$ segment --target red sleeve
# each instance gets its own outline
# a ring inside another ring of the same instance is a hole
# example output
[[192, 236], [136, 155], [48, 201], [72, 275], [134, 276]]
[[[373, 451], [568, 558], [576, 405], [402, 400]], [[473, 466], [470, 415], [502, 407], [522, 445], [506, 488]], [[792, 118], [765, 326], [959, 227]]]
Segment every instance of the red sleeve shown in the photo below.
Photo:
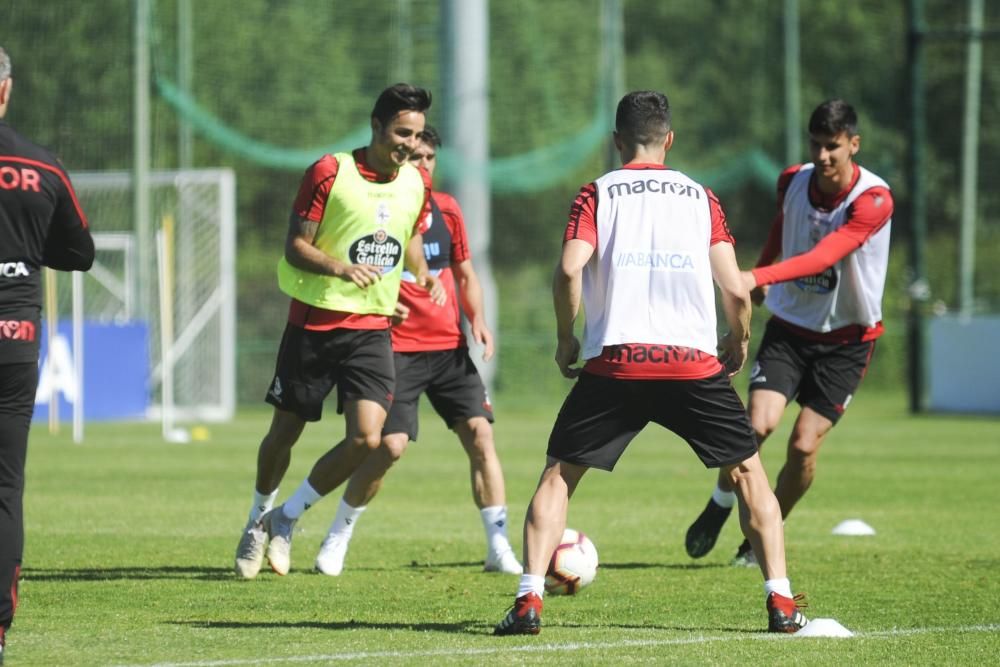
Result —
[[597, 200], [597, 193], [596, 184], [592, 182], [582, 187], [571, 207], [568, 221], [564, 236], [564, 242], [573, 239], [578, 239], [586, 241], [596, 248], [597, 244], [596, 210]]
[[424, 199], [422, 208], [415, 221], [414, 228], [414, 234], [422, 234], [428, 229], [427, 221], [431, 211], [430, 200], [432, 189], [432, 180], [430, 175], [423, 167], [418, 167], [423, 180], [424, 186]]
[[293, 205], [293, 215], [318, 223], [322, 221], [328, 197], [339, 168], [339, 163], [334, 156], [327, 154], [311, 165], [305, 172]]
[[890, 220], [894, 210], [894, 202], [890, 191], [886, 187], [877, 186], [867, 190], [857, 197], [849, 206], [847, 210], [847, 222], [837, 231], [842, 231], [854, 238], [859, 246], [865, 242], [876, 233]]
[[861, 194], [848, 208], [846, 223], [824, 238], [811, 250], [773, 265], [752, 269], [758, 285], [764, 285], [796, 279], [817, 274], [832, 266], [859, 247], [888, 222], [892, 215], [893, 205], [891, 194], [887, 188], [874, 187]]
[[451, 236], [451, 263], [456, 264], [471, 259], [471, 253], [468, 242], [467, 230], [464, 221], [464, 217], [456, 200], [449, 194], [438, 192], [434, 192], [432, 196], [443, 216]]
[[725, 213], [719, 200], [715, 194], [707, 186], [705, 189], [709, 201], [712, 225], [712, 229], [710, 245], [714, 245], [721, 242], [728, 243], [735, 246], [735, 241], [728, 227]]

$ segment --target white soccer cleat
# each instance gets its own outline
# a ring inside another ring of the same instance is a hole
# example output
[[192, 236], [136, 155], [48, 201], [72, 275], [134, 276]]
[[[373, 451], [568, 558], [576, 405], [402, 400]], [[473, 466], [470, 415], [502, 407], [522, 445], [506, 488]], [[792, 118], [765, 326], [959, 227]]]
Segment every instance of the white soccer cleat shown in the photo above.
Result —
[[494, 572], [519, 575], [523, 573], [523, 568], [521, 564], [517, 559], [512, 549], [508, 549], [500, 553], [490, 553], [485, 560], [484, 567], [484, 572]]
[[267, 539], [267, 533], [261, 521], [248, 521], [248, 522], [241, 536], [235, 555], [235, 572], [244, 579], [252, 579], [256, 577], [262, 567]]
[[269, 541], [266, 551], [266, 556], [273, 571], [277, 574], [283, 576], [287, 574], [290, 568], [290, 555], [292, 535], [297, 519], [290, 519], [283, 513], [283, 505], [273, 509], [261, 517], [261, 522], [268, 535]]
[[322, 574], [330, 576], [338, 576], [342, 573], [346, 556], [348, 550], [350, 538], [349, 536], [331, 535], [325, 539], [317, 556], [315, 563], [315, 569]]

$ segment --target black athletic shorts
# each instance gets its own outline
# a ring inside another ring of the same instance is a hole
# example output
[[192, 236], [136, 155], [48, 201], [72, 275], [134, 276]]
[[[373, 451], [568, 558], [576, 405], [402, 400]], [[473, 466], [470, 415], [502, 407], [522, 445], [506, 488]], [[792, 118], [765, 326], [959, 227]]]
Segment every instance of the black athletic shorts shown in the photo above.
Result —
[[266, 401], [277, 408], [292, 412], [307, 421], [317, 421], [321, 418], [323, 402], [334, 386], [338, 389], [337, 412], [342, 413], [346, 401], [362, 399], [374, 401], [388, 411], [393, 399], [394, 375], [390, 334], [388, 329], [372, 330], [336, 329], [325, 331], [308, 330], [287, 324], [279, 350], [274, 378], [266, 396]]
[[725, 372], [721, 371], [712, 377], [698, 380], [621, 380], [582, 372], [562, 406], [549, 439], [548, 455], [565, 462], [611, 471], [631, 441], [650, 421], [660, 424], [685, 440], [707, 468], [737, 464], [757, 452], [756, 440], [743, 404]]
[[790, 402], [794, 397], [801, 406], [808, 407], [835, 423], [839, 420], [866, 373], [875, 347], [875, 341], [852, 343], [824, 343], [812, 341], [796, 334], [772, 318], [768, 322], [750, 374], [749, 390], [767, 389], [779, 392]]
[[396, 383], [394, 399], [383, 429], [383, 434], [406, 433], [410, 440], [416, 441], [418, 433], [418, 408], [420, 395], [426, 393], [433, 407], [451, 429], [458, 423], [474, 417], [485, 417], [491, 424], [494, 420], [492, 409], [486, 389], [466, 347], [450, 350], [418, 352], [394, 352]]

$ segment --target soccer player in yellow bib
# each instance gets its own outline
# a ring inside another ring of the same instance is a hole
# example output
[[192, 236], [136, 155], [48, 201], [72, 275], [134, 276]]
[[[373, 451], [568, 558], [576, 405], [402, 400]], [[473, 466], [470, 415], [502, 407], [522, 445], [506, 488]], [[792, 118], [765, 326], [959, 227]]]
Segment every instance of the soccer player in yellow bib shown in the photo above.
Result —
[[[307, 169], [293, 206], [284, 252], [278, 267], [279, 287], [291, 297], [288, 321], [279, 350], [275, 374], [265, 399], [275, 407], [271, 425], [258, 450], [256, 483], [249, 518], [237, 548], [234, 568], [243, 579], [256, 577], [266, 555], [272, 570], [283, 576], [289, 571], [292, 528], [303, 512], [350, 477], [369, 452], [380, 445], [382, 427], [393, 396], [395, 375], [389, 329], [404, 266], [439, 305], [446, 301], [445, 289], [427, 270], [420, 226], [429, 211], [430, 176], [408, 162], [425, 124], [425, 113], [432, 103], [429, 91], [407, 84], [397, 84], [381, 92], [371, 114], [372, 139], [367, 147], [323, 157]], [[323, 401], [336, 385], [338, 411], [345, 415], [346, 437], [317, 461], [309, 475], [280, 507], [273, 506], [294, 445], [307, 422], [320, 420]]]

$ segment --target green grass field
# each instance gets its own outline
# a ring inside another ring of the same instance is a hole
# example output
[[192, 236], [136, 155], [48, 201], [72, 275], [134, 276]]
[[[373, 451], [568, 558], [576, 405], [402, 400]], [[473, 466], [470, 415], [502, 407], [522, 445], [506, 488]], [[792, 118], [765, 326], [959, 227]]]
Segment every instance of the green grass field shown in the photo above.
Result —
[[[304, 515], [294, 541], [292, 573], [283, 579], [267, 572], [250, 582], [237, 581], [231, 571], [233, 551], [249, 505], [257, 445], [269, 413], [245, 412], [231, 425], [212, 426], [209, 441], [184, 445], [163, 444], [156, 425], [89, 425], [84, 446], [36, 425], [30, 444], [26, 501], [27, 543], [18, 617], [9, 637], [8, 665], [125, 665], [498, 664], [995, 664], [1000, 658], [1000, 506], [1000, 419], [907, 415], [903, 396], [865, 390], [827, 441], [816, 484], [786, 525], [792, 587], [809, 595], [808, 616], [834, 618], [856, 633], [853, 639], [799, 639], [766, 635], [760, 573], [726, 566], [741, 538], [736, 520], [727, 525], [714, 552], [694, 563], [684, 553], [683, 534], [708, 497], [713, 477], [675, 436], [654, 426], [637, 438], [614, 474], [594, 472], [585, 477], [570, 509], [569, 524], [591, 535], [601, 554], [601, 568], [595, 583], [576, 598], [547, 598], [541, 636], [494, 639], [490, 632], [512, 600], [517, 577], [481, 573], [483, 531], [468, 489], [467, 462], [456, 439], [425, 411], [421, 435], [359, 524], [343, 576], [334, 579], [312, 573], [312, 560], [336, 508], [340, 490]], [[497, 436], [507, 480], [513, 543], [519, 548], [522, 516], [543, 463], [546, 437], [561, 396], [548, 405], [512, 414], [498, 401]], [[318, 455], [342, 434], [342, 421], [332, 418], [308, 429], [296, 450], [281, 498], [292, 492]], [[846, 518], [862, 518], [879, 532], [873, 537], [833, 537], [831, 528]], [[771, 478], [782, 460], [788, 421], [763, 450]]]

